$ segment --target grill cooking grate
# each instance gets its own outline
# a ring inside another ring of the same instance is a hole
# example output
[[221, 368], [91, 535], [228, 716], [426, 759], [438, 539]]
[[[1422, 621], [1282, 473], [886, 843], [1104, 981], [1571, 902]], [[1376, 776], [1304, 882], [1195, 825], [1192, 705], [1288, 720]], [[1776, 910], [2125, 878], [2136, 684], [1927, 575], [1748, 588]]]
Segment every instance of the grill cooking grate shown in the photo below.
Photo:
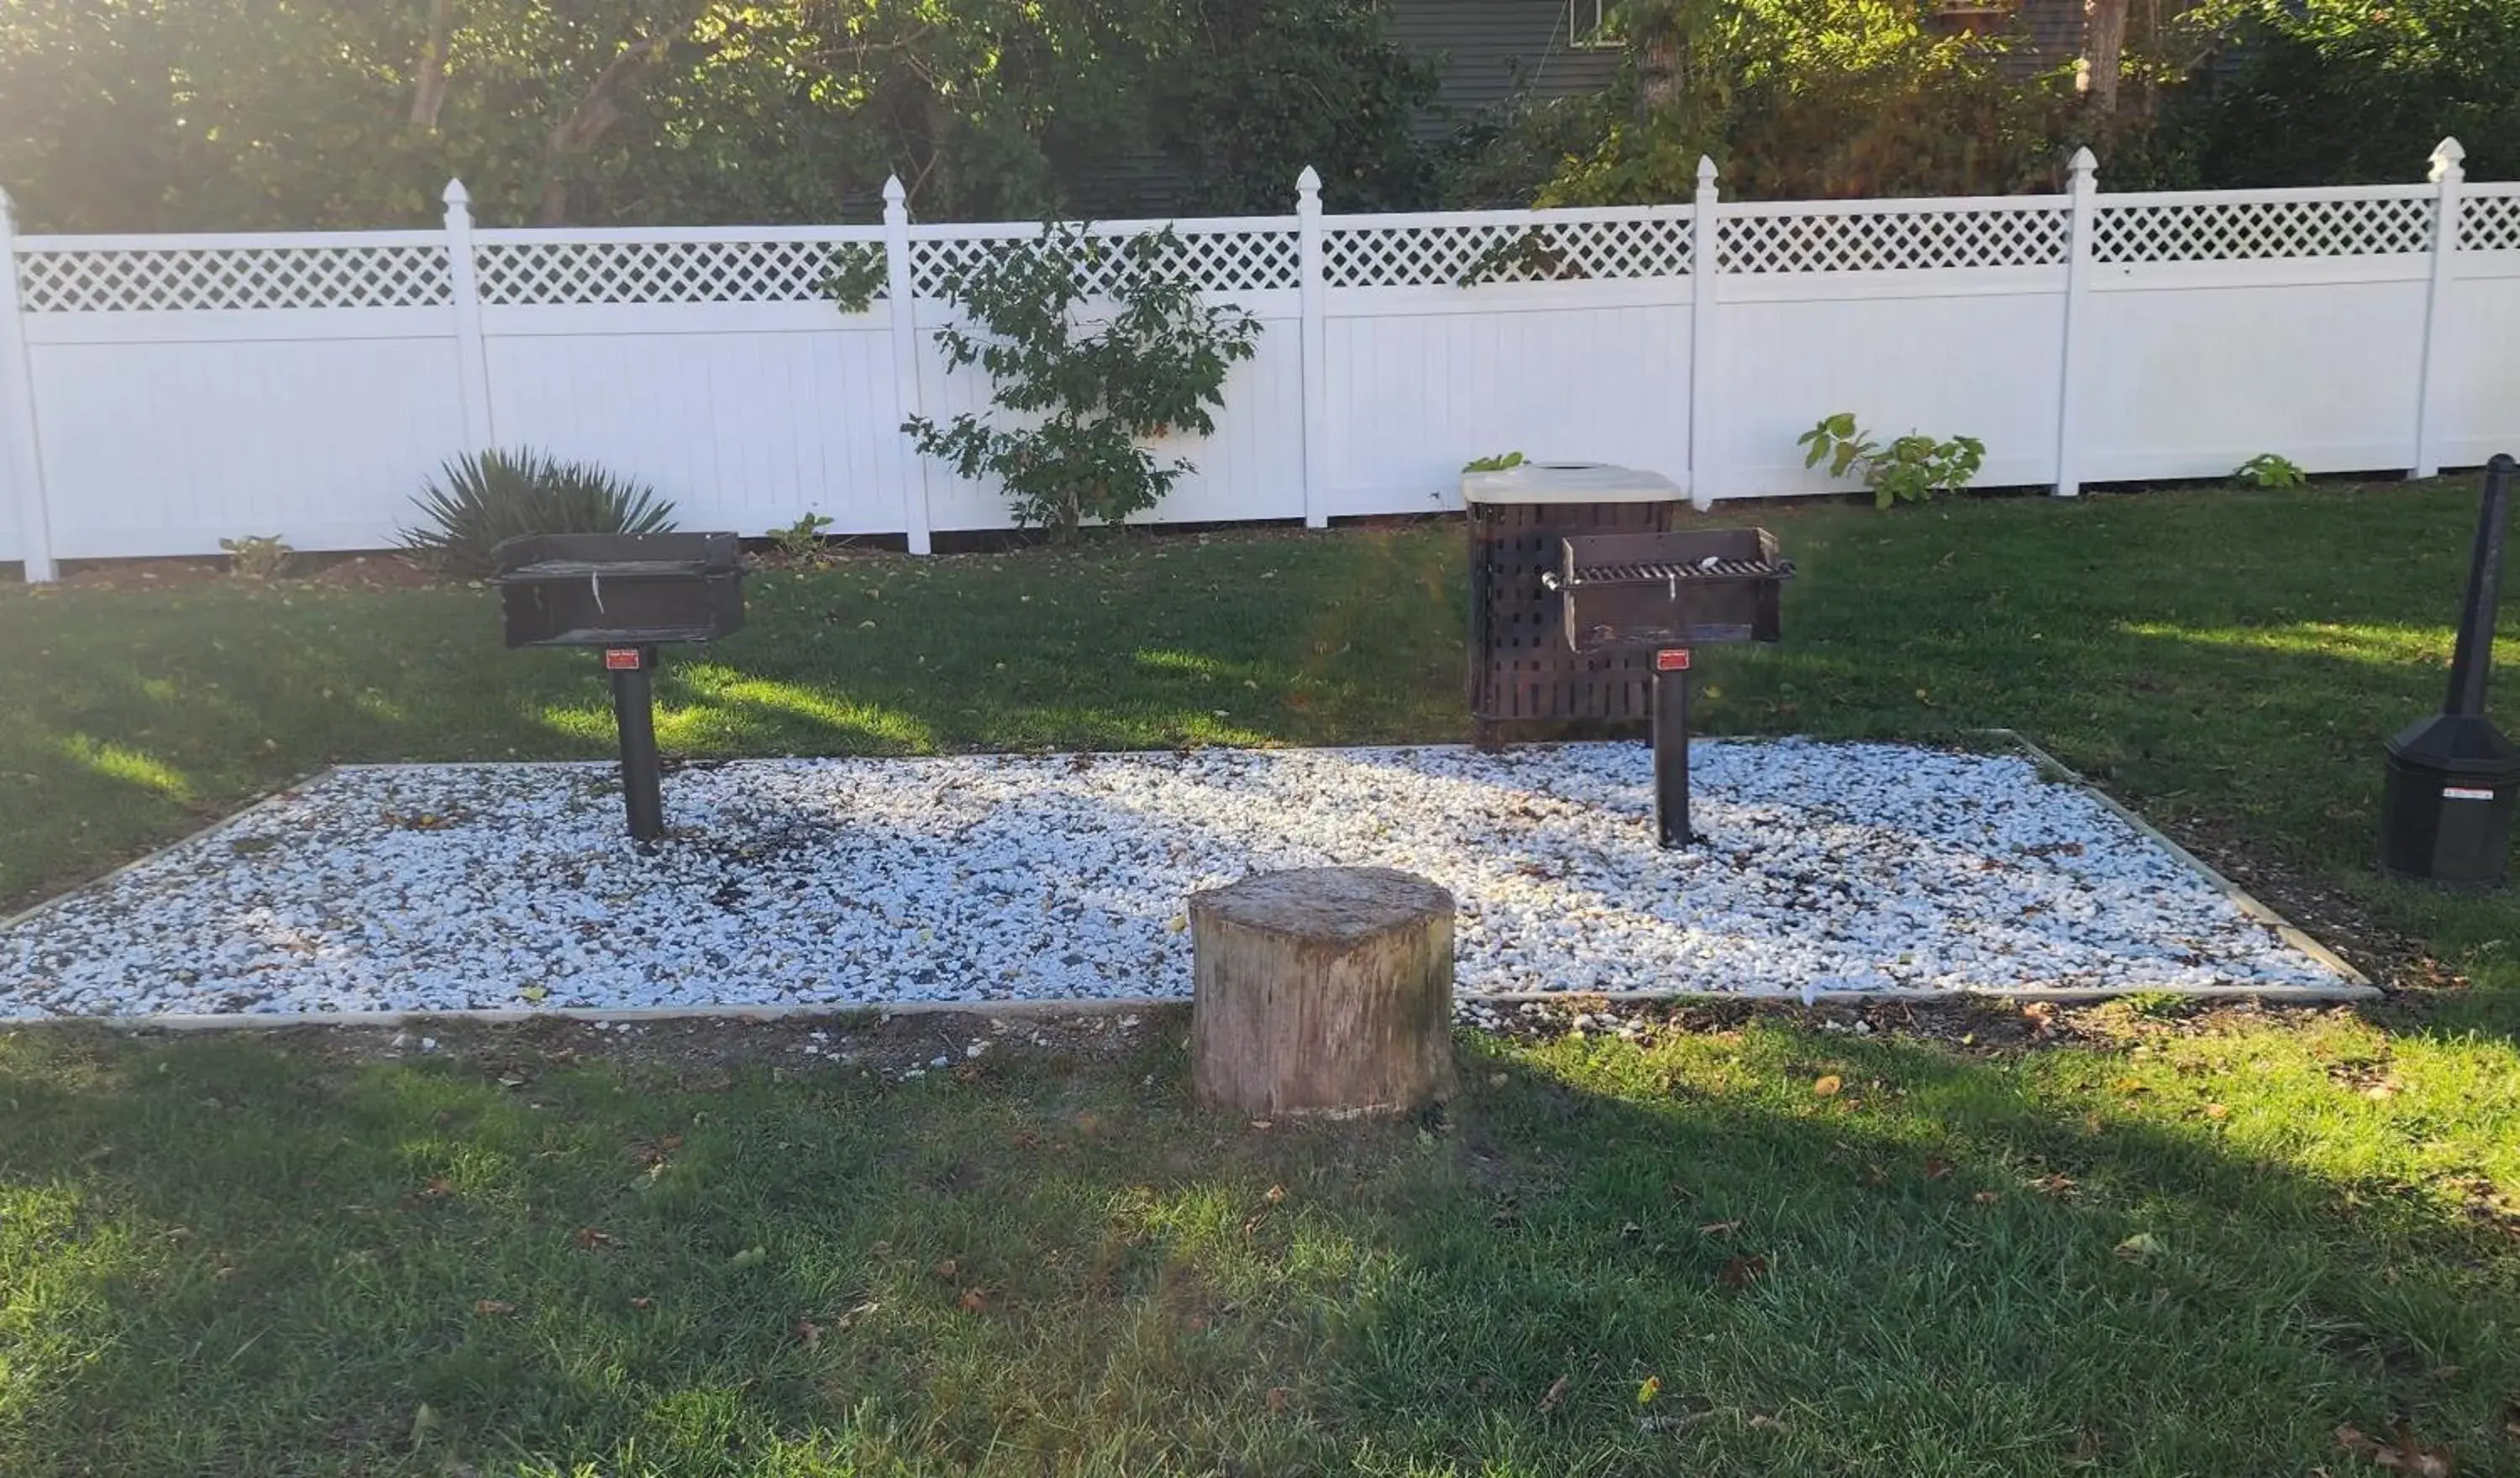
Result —
[[1710, 580], [1781, 579], [1794, 574], [1793, 561], [1713, 559], [1695, 562], [1647, 562], [1604, 564], [1575, 568], [1572, 581], [1575, 585]]

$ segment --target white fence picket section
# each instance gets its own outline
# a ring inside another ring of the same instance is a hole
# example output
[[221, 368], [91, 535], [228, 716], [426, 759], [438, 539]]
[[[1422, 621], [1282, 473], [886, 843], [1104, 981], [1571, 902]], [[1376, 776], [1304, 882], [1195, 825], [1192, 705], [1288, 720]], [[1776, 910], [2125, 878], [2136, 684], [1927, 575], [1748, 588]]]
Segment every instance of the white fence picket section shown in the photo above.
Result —
[[[1970, 432], [1988, 442], [1987, 484], [2059, 484], [2221, 474], [2257, 452], [2279, 452], [2317, 472], [2473, 465], [2520, 438], [2520, 184], [2465, 184], [2447, 142], [2430, 184], [2093, 195], [2086, 157], [2073, 195], [1974, 199], [1724, 203], [1709, 168], [1694, 202], [1664, 206], [1323, 216], [1309, 181], [1292, 215], [1092, 224], [1106, 241], [1170, 228], [1162, 263], [1262, 324], [1256, 359], [1234, 367], [1215, 436], [1171, 448], [1197, 466], [1150, 519], [1323, 518], [1453, 508], [1461, 463], [1494, 453], [1630, 463], [1667, 472], [1702, 502], [1828, 490], [1793, 443], [1822, 415], [1848, 409], [1878, 434]], [[213, 553], [220, 537], [273, 533], [307, 551], [384, 545], [440, 461], [473, 444], [543, 447], [647, 479], [677, 503], [684, 525], [762, 533], [813, 512], [843, 533], [907, 535], [1008, 525], [1004, 496], [922, 461], [899, 430], [904, 418], [985, 410], [985, 378], [948, 370], [934, 339], [957, 273], [1040, 233], [1037, 223], [914, 224], [892, 197], [885, 226], [475, 230], [452, 187], [446, 232], [12, 237], [0, 229], [0, 557], [44, 579], [57, 559]], [[879, 281], [864, 311], [841, 312], [828, 287], [839, 268], [871, 268]], [[1114, 252], [1092, 286], [1108, 289], [1126, 263]]]

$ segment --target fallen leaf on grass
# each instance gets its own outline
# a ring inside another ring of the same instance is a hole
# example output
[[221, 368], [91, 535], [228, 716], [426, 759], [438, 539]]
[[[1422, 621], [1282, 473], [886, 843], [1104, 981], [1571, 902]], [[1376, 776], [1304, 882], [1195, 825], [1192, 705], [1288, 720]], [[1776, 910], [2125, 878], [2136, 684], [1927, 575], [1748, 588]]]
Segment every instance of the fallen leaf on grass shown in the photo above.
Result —
[[1718, 1281], [1721, 1286], [1737, 1289], [1745, 1287], [1766, 1275], [1769, 1270], [1769, 1259], [1763, 1255], [1731, 1258], [1718, 1275]]
[[767, 1255], [766, 1247], [756, 1245], [737, 1252], [728, 1259], [727, 1266], [732, 1270], [745, 1270], [759, 1266], [766, 1261]]
[[1263, 1199], [1267, 1202], [1273, 1204], [1279, 1203], [1284, 1200], [1286, 1193], [1282, 1187], [1273, 1185], [1264, 1194]]
[[1701, 1235], [1712, 1236], [1729, 1235], [1738, 1231], [1744, 1223], [1738, 1220], [1732, 1220], [1708, 1223], [1700, 1225], [1697, 1230]]
[[983, 1289], [976, 1287], [965, 1288], [958, 1297], [958, 1306], [966, 1312], [974, 1313], [984, 1312], [988, 1305], [987, 1297]]
[[1264, 1394], [1264, 1402], [1268, 1410], [1274, 1412], [1286, 1411], [1290, 1398], [1290, 1389], [1283, 1387], [1270, 1387]]
[[450, 1180], [445, 1177], [436, 1177], [429, 1180], [423, 1188], [422, 1195], [428, 1198], [441, 1198], [452, 1194], [453, 1187]]
[[2150, 1092], [2149, 1085], [2135, 1077], [2126, 1077], [2118, 1080], [2113, 1086], [2115, 1092], [2130, 1096]]
[[1541, 1413], [1545, 1414], [1554, 1411], [1562, 1403], [1571, 1387], [1571, 1375], [1561, 1375], [1554, 1380], [1541, 1399], [1538, 1409]]
[[594, 1250], [617, 1245], [617, 1239], [610, 1234], [593, 1227], [582, 1227], [571, 1237], [574, 1245], [583, 1250]]
[[817, 1347], [824, 1331], [822, 1326], [809, 1320], [798, 1320], [790, 1329], [802, 1347], [809, 1350]]
[[1813, 1083], [1813, 1093], [1819, 1097], [1832, 1097], [1838, 1094], [1844, 1085], [1839, 1075], [1831, 1074], [1820, 1077]]
[[440, 1421], [439, 1416], [429, 1405], [423, 1403], [415, 1411], [409, 1433], [409, 1445], [416, 1450], [421, 1447]]
[[506, 1316], [515, 1312], [516, 1306], [511, 1302], [495, 1299], [483, 1298], [475, 1301], [472, 1306], [473, 1312], [479, 1315], [491, 1317]]
[[650, 1296], [633, 1296], [629, 1301], [629, 1306], [636, 1311], [646, 1311], [653, 1308], [655, 1300]]
[[1983, 1205], [1994, 1204], [2001, 1198], [2001, 1192], [1991, 1189], [1982, 1189], [1973, 1194], [1972, 1199], [1975, 1204]]
[[1886, 1186], [1890, 1178], [1887, 1169], [1877, 1164], [1868, 1164], [1862, 1179], [1862, 1184], [1868, 1187], [1878, 1187]]
[[2148, 1232], [2138, 1232], [2130, 1236], [2117, 1245], [2114, 1250], [2121, 1258], [2135, 1260], [2157, 1255], [2167, 1250], [2166, 1245], [2161, 1239]]
[[1923, 1172], [1924, 1178], [1928, 1181], [1938, 1181], [1946, 1178], [1952, 1173], [1953, 1167], [1952, 1163], [1940, 1155], [1928, 1156]]
[[2060, 1174], [2051, 1174], [2027, 1183], [2029, 1187], [2045, 1194], [2061, 1197], [2069, 1196], [2076, 1187], [2076, 1182]]
[[1637, 1395], [1638, 1405], [1649, 1405], [1659, 1394], [1663, 1385], [1657, 1375], [1649, 1375], [1641, 1383]]
[[2219, 1102], [2205, 1104], [2203, 1112], [2207, 1118], [2215, 1120], [2222, 1120], [2228, 1117], [2229, 1111], [2228, 1106]]
[[931, 1270], [934, 1276], [940, 1279], [948, 1281], [956, 1281], [960, 1271], [958, 1259], [948, 1258], [937, 1262]]
[[2403, 1419], [2393, 1428], [2394, 1443], [2384, 1443], [2346, 1423], [2335, 1430], [2338, 1443], [2377, 1466], [2424, 1478], [2451, 1478], [2455, 1468], [2450, 1449], [2427, 1449], [2418, 1442]]

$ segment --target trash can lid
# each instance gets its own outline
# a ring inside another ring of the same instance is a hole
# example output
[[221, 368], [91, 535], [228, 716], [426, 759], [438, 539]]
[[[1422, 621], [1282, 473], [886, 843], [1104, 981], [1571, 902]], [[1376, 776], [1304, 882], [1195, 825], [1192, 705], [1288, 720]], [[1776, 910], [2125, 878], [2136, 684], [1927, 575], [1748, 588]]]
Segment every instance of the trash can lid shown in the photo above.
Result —
[[1501, 470], [1464, 472], [1461, 483], [1464, 503], [1514, 504], [1616, 503], [1679, 501], [1686, 495], [1673, 480], [1651, 471], [1603, 464], [1578, 463], [1526, 463]]

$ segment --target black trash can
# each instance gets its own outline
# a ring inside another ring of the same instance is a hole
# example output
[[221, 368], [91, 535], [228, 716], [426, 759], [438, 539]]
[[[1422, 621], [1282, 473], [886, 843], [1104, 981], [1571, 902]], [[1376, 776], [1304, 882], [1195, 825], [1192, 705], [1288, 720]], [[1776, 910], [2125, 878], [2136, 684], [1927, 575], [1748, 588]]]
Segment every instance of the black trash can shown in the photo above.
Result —
[[2520, 462], [2498, 454], [2487, 466], [2467, 585], [2443, 710], [2402, 731], [2387, 741], [2379, 863], [2386, 874], [2458, 887], [2493, 888], [2503, 883], [2520, 776], [2520, 751], [2484, 715], [2507, 530], [2509, 501]]
[[2384, 786], [2381, 868], [2390, 875], [2455, 886], [2495, 889], [2504, 882], [2516, 802], [2520, 800], [2520, 750], [2482, 717], [2445, 714], [2422, 720], [2388, 740]]

